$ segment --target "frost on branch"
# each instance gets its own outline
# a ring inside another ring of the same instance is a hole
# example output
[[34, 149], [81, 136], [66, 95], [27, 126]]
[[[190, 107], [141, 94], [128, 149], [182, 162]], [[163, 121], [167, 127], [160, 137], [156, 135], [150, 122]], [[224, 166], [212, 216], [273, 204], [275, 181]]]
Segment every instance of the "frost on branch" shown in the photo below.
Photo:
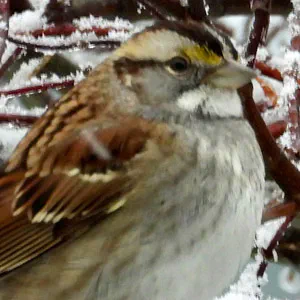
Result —
[[117, 18], [113, 21], [109, 21], [99, 17], [95, 17], [91, 16], [73, 20], [71, 23], [54, 25], [56, 24], [47, 24], [46, 19], [40, 11], [26, 11], [20, 14], [17, 14], [10, 18], [10, 23], [9, 40], [24, 46], [30, 46], [37, 49], [51, 50], [66, 49], [72, 47], [76, 47], [80, 48], [85, 47], [93, 47], [97, 44], [110, 47], [118, 46], [120, 42], [122, 42], [129, 38], [134, 32], [134, 27], [130, 22]]

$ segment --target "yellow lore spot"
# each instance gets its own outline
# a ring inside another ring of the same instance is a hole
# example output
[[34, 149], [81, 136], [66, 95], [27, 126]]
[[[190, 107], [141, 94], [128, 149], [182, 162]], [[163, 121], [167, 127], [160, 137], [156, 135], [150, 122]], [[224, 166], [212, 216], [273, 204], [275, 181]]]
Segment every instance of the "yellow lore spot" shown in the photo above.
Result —
[[197, 45], [193, 45], [193, 46], [183, 49], [183, 53], [192, 61], [198, 61], [203, 62], [209, 65], [219, 65], [222, 61], [222, 57], [218, 55], [207, 47], [206, 45], [201, 45], [203, 46]]

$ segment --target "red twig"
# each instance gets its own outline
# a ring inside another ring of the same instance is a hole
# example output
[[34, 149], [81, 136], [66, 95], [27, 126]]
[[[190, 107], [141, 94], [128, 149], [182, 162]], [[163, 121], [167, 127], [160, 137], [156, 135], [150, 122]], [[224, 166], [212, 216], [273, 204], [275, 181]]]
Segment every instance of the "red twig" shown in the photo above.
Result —
[[72, 87], [74, 84], [74, 80], [66, 80], [68, 81], [58, 82], [46, 83], [39, 85], [25, 87], [13, 90], [4, 91], [0, 91], [0, 96], [17, 96], [35, 92], [39, 92], [49, 90], [47, 89], [55, 88], [60, 89], [58, 88]]
[[270, 103], [271, 108], [272, 107], [275, 107], [278, 101], [278, 97], [276, 92], [272, 87], [271, 85], [266, 82], [266, 81], [259, 77], [257, 77], [256, 80], [260, 85], [263, 90], [265, 97], [267, 97]]
[[262, 74], [268, 77], [275, 79], [279, 81], [283, 81], [283, 79], [279, 70], [268, 65], [267, 63], [255, 60], [255, 68], [261, 71]]
[[26, 32], [16, 32], [15, 35], [20, 36], [28, 35], [32, 36], [36, 38], [44, 36], [68, 36], [76, 32], [83, 33], [96, 33], [94, 34], [100, 37], [101, 36], [107, 36], [110, 31], [116, 31], [129, 32], [129, 30], [125, 28], [121, 30], [120, 29], [116, 30], [115, 28], [109, 27], [104, 28], [100, 27], [92, 26], [91, 28], [85, 29], [79, 29], [71, 23], [63, 23], [65, 24], [60, 24], [55, 26], [44, 29], [38, 29], [34, 31], [28, 33]]
[[285, 216], [285, 217], [290, 216], [294, 216], [298, 209], [297, 206], [298, 205], [294, 202], [281, 203], [271, 206], [273, 205], [270, 206], [271, 201], [266, 207], [264, 210], [263, 215], [263, 222]]
[[251, 0], [251, 8], [254, 12], [254, 22], [253, 27], [251, 31], [245, 55], [248, 60], [248, 66], [253, 68], [258, 46], [265, 42], [266, 36], [268, 30], [271, 4], [271, 0]]
[[0, 114], [0, 123], [14, 123], [18, 125], [27, 126], [29, 126], [33, 124], [39, 117], [35, 116], [24, 115], [10, 114]]
[[263, 277], [264, 274], [268, 263], [266, 259], [271, 258], [272, 258], [273, 251], [276, 247], [278, 243], [279, 242], [286, 231], [289, 225], [292, 221], [294, 218], [294, 216], [288, 216], [284, 222], [280, 227], [271, 241], [267, 249], [263, 249], [263, 255], [264, 259], [261, 263], [259, 268], [257, 272], [257, 276], [259, 277]]
[[7, 70], [12, 64], [22, 53], [23, 49], [18, 47], [19, 48], [16, 48], [9, 58], [1, 65], [0, 70], [0, 78], [2, 77]]

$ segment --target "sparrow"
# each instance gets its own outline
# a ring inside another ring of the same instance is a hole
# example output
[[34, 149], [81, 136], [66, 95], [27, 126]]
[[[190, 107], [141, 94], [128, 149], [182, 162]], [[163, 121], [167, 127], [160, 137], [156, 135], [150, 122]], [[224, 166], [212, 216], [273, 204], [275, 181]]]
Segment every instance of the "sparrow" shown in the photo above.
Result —
[[221, 294], [242, 269], [249, 258], [257, 227], [260, 223], [263, 208], [264, 168], [261, 152], [254, 133], [243, 114], [242, 104], [237, 89], [255, 77], [255, 73], [240, 63], [236, 51], [229, 38], [208, 22], [182, 21], [161, 21], [133, 36], [64, 96], [37, 121], [16, 148], [6, 165], [0, 181], [0, 300], [71, 299], [132, 300], [153, 299], [179, 300], [188, 299], [207, 300]]

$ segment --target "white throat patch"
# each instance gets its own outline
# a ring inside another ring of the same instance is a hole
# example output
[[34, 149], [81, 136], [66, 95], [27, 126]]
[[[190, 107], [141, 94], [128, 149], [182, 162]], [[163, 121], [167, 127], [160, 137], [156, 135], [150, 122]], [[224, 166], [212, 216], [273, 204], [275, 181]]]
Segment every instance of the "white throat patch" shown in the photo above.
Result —
[[207, 85], [203, 85], [198, 88], [184, 93], [179, 97], [177, 101], [177, 105], [182, 109], [191, 112], [196, 112], [199, 108], [203, 114], [206, 115], [221, 117], [242, 117], [243, 115], [242, 107], [240, 98], [236, 90], [228, 89], [223, 89], [217, 88]]

